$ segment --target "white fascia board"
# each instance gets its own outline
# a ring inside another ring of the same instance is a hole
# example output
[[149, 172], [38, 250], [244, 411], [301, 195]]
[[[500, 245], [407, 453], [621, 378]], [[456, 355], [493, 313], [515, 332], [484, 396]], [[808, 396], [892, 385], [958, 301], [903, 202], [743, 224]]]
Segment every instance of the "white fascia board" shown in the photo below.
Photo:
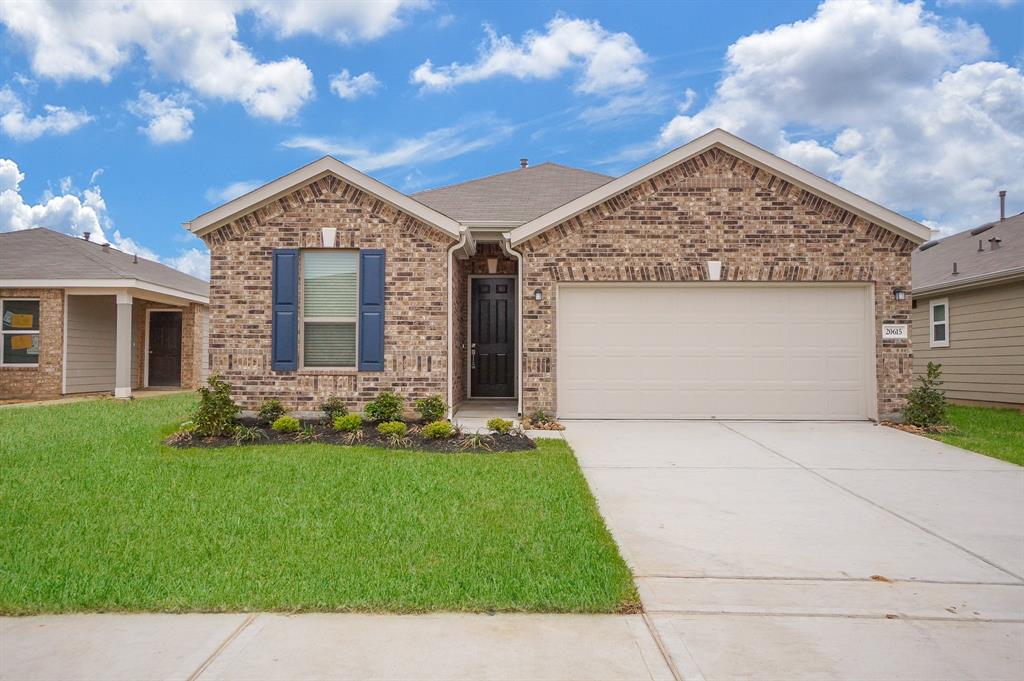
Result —
[[74, 289], [109, 289], [119, 291], [134, 289], [180, 300], [187, 302], [195, 302], [209, 305], [209, 297], [178, 290], [173, 288], [133, 279], [0, 279], [0, 288], [51, 288]]
[[1024, 267], [1017, 267], [1004, 270], [966, 277], [952, 282], [945, 282], [925, 287], [911, 288], [911, 295], [916, 296], [933, 295], [965, 288], [971, 288], [1012, 282], [1017, 279], [1024, 278]]
[[774, 174], [778, 175], [804, 189], [884, 227], [919, 244], [930, 238], [931, 230], [925, 226], [853, 193], [721, 129], [715, 129], [616, 179], [570, 202], [520, 226], [510, 232], [512, 245], [516, 246], [544, 231], [593, 207], [633, 187], [662, 172], [712, 148], [720, 148]]
[[461, 236], [459, 223], [379, 181], [366, 175], [330, 156], [326, 156], [184, 223], [185, 227], [198, 236], [204, 235], [233, 220], [289, 193], [302, 186], [329, 174], [333, 174], [388, 203], [397, 209], [420, 219], [457, 239]]

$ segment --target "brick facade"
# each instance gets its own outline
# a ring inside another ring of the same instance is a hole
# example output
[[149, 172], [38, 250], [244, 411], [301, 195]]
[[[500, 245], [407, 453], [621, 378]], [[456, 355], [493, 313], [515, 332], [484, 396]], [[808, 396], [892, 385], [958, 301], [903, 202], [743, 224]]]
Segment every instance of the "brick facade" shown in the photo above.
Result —
[[38, 367], [0, 367], [0, 399], [46, 399], [59, 397], [62, 389], [64, 313], [64, 289], [0, 289], [0, 298], [38, 298], [40, 302], [40, 351]]
[[[328, 396], [341, 396], [351, 409], [359, 409], [383, 390], [393, 390], [409, 400], [432, 394], [446, 395], [448, 364], [447, 251], [456, 241], [450, 236], [400, 211], [332, 175], [311, 183], [204, 236], [211, 252], [210, 371], [221, 373], [234, 387], [235, 399], [246, 409], [256, 409], [264, 398], [278, 398], [291, 410], [312, 411]], [[385, 371], [359, 372], [354, 369], [302, 369], [290, 371], [271, 371], [271, 256], [274, 248], [320, 248], [322, 227], [337, 227], [336, 248], [381, 248], [386, 251], [385, 346]]]
[[[865, 282], [874, 284], [877, 394], [878, 411], [882, 417], [898, 413], [911, 386], [911, 346], [905, 341], [880, 341], [881, 323], [911, 324], [910, 300], [896, 301], [891, 292], [896, 287], [910, 290], [910, 256], [915, 244], [716, 148], [697, 156], [529, 240], [518, 248], [524, 255], [525, 280], [523, 286], [524, 360], [523, 395], [526, 414], [540, 408], [556, 414], [556, 287], [559, 282], [684, 282], [706, 280], [705, 262], [712, 258], [723, 262], [722, 280], [752, 282]], [[534, 301], [531, 293], [538, 288], [543, 291], [543, 301]]]

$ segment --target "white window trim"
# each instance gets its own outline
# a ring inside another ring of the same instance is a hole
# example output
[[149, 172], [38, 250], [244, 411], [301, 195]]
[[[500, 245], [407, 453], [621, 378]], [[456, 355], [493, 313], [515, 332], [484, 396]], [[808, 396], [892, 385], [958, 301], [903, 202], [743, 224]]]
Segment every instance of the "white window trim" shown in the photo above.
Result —
[[[950, 309], [947, 297], [939, 299], [933, 299], [929, 301], [929, 347], [934, 348], [940, 348], [949, 347], [950, 343]], [[939, 306], [944, 306], [945, 316], [944, 321], [936, 322], [934, 318], [934, 309]], [[945, 327], [945, 340], [936, 341], [935, 336], [935, 328], [938, 324]]]
[[4, 307], [7, 302], [39, 302], [40, 328], [36, 330], [3, 330], [0, 327], [0, 367], [25, 368], [39, 368], [39, 362], [33, 363], [7, 363], [3, 357], [3, 336], [10, 335], [33, 335], [40, 336], [40, 354], [42, 350], [41, 343], [41, 298], [4, 298], [0, 300], [0, 320], [4, 313]]
[[[361, 287], [360, 282], [360, 263], [359, 249], [341, 248], [306, 248], [300, 250], [299, 277], [300, 287], [298, 348], [300, 369], [315, 371], [321, 370], [330, 371], [357, 371], [359, 364], [359, 304]], [[311, 251], [356, 252], [356, 314], [352, 316], [318, 316], [307, 319], [305, 315], [304, 254]], [[305, 326], [307, 322], [311, 324], [322, 323], [353, 323], [355, 327], [355, 356], [354, 363], [349, 366], [309, 366], [305, 364], [304, 342]]]

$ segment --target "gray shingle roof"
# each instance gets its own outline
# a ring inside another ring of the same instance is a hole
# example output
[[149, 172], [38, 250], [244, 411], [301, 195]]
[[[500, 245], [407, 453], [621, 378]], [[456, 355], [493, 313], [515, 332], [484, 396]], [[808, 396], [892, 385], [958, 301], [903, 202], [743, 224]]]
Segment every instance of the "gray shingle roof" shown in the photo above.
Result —
[[609, 176], [548, 162], [527, 168], [502, 173], [462, 183], [412, 194], [416, 200], [462, 223], [482, 223], [499, 222], [519, 225], [542, 215], [612, 180]]
[[0, 233], [0, 279], [54, 279], [58, 280], [99, 279], [128, 279], [142, 281], [196, 295], [209, 296], [209, 283], [165, 265], [139, 257], [136, 264], [132, 255], [113, 248], [104, 249], [100, 244], [43, 228], [33, 228], [28, 230]]
[[[927, 243], [912, 253], [912, 281], [914, 291], [941, 286], [952, 286], [962, 282], [999, 276], [1017, 269], [1024, 269], [1024, 212], [1006, 219], [961, 232], [937, 241]], [[1000, 239], [998, 248], [993, 249], [989, 239]], [[953, 262], [957, 263], [958, 275], [952, 274]], [[983, 250], [978, 249], [980, 239]]]

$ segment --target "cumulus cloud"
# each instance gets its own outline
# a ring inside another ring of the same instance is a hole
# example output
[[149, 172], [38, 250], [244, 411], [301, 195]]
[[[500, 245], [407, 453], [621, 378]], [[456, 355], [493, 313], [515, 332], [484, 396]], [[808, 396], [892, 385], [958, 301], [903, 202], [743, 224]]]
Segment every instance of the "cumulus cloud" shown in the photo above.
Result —
[[893, 209], [915, 214], [944, 230], [967, 227], [992, 218], [993, 197], [1004, 187], [1018, 196], [1024, 194], [1024, 175], [1020, 171], [1020, 159], [1024, 157], [1024, 82], [1020, 70], [1003, 63], [982, 61], [990, 52], [987, 36], [980, 28], [958, 20], [945, 20], [927, 11], [919, 1], [905, 4], [890, 0], [867, 3], [826, 0], [811, 18], [738, 39], [727, 51], [725, 75], [702, 109], [682, 112], [664, 126], [654, 147], [661, 149], [677, 145], [720, 126]]
[[93, 117], [83, 111], [71, 111], [62, 106], [44, 105], [44, 114], [31, 115], [25, 102], [8, 87], [0, 89], [0, 129], [11, 138], [21, 141], [30, 141], [49, 134], [58, 135], [67, 134], [91, 121]]
[[485, 25], [486, 38], [475, 62], [466, 64], [456, 62], [443, 66], [436, 66], [428, 59], [412, 72], [411, 81], [425, 90], [448, 90], [462, 84], [482, 81], [501, 76], [509, 76], [520, 80], [551, 79], [569, 70], [580, 71], [575, 90], [588, 94], [607, 94], [641, 86], [647, 79], [645, 64], [648, 58], [628, 33], [611, 33], [595, 20], [582, 20], [560, 15], [549, 21], [543, 32], [529, 31], [518, 44], [510, 36], [499, 36], [493, 28]]
[[312, 34], [346, 43], [358, 40], [374, 40], [401, 26], [406, 15], [429, 6], [428, 0], [375, 0], [371, 2], [309, 2], [305, 0], [271, 0], [264, 2], [249, 3], [264, 27], [282, 37], [291, 37], [302, 34]]
[[260, 180], [241, 180], [219, 187], [211, 187], [205, 193], [205, 197], [210, 203], [219, 204], [230, 201], [263, 185], [265, 183]]
[[70, 178], [61, 178], [59, 195], [46, 191], [37, 203], [26, 201], [21, 192], [21, 184], [25, 178], [16, 162], [10, 159], [0, 158], [0, 232], [21, 230], [42, 227], [76, 236], [89, 232], [91, 240], [98, 243], [109, 243], [120, 250], [170, 265], [194, 275], [209, 279], [208, 256], [194, 247], [171, 258], [162, 258], [153, 251], [115, 229], [99, 186], [94, 185], [80, 191], [76, 190]]
[[330, 88], [338, 97], [348, 100], [354, 100], [364, 96], [372, 94], [378, 90], [381, 84], [372, 72], [365, 72], [357, 76], [352, 76], [347, 69], [343, 70], [331, 78]]
[[190, 106], [190, 98], [183, 92], [162, 97], [142, 89], [136, 100], [129, 102], [127, 106], [130, 112], [148, 121], [147, 125], [139, 128], [152, 142], [160, 144], [185, 141], [193, 135], [191, 125], [195, 116]]

